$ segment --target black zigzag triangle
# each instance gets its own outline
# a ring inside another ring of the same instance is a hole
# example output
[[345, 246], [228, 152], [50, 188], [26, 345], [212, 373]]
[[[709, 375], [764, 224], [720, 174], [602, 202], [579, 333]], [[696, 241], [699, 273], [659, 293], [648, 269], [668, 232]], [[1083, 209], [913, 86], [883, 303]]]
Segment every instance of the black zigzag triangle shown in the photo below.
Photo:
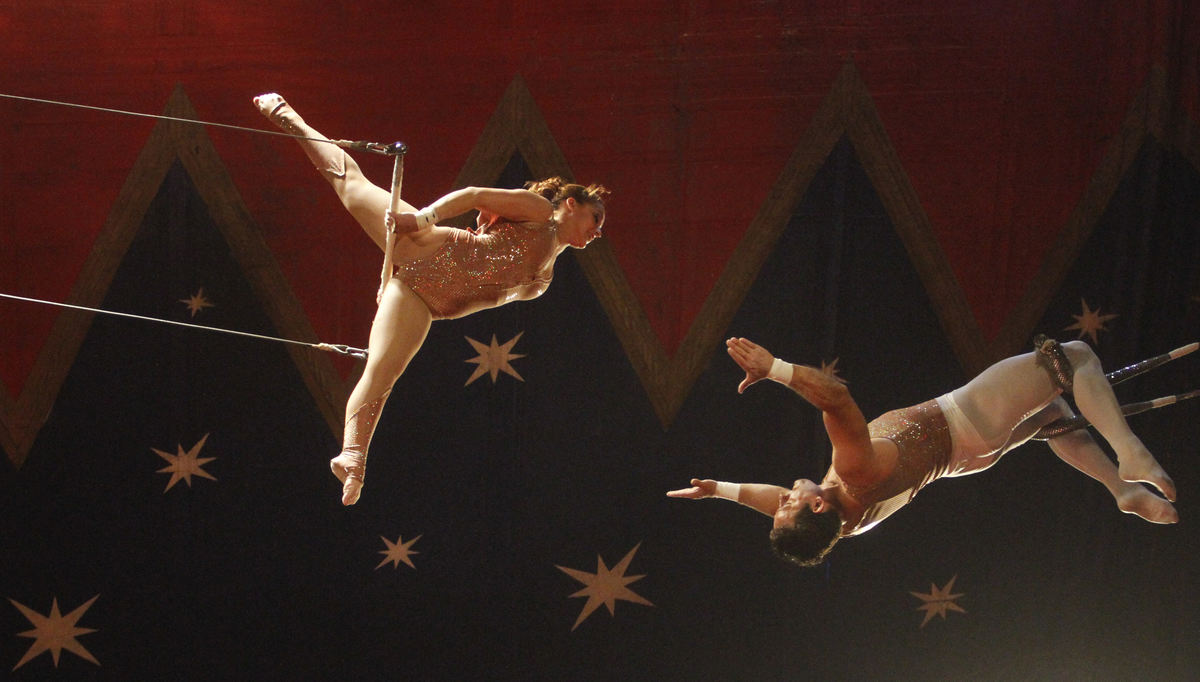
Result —
[[[654, 333], [645, 312], [630, 287], [609, 244], [597, 241], [578, 257], [665, 429], [670, 425], [691, 388], [721, 340], [741, 302], [812, 179], [843, 134], [850, 139], [888, 211], [938, 311], [939, 318], [961, 362], [968, 367], [985, 367], [986, 357], [979, 330], [892, 147], [857, 70], [849, 63], [843, 70], [705, 302], [676, 353], [669, 357]], [[535, 177], [555, 175], [571, 178], [571, 171], [522, 79], [518, 75], [510, 85], [458, 177], [457, 186], [492, 183], [516, 150], [520, 152]]]
[[1027, 346], [1027, 342], [1071, 271], [1076, 261], [1101, 220], [1120, 184], [1143, 153], [1148, 137], [1157, 140], [1165, 149], [1180, 154], [1193, 168], [1200, 169], [1200, 129], [1171, 98], [1170, 93], [1179, 91], [1170, 87], [1166, 70], [1160, 66], [1154, 66], [1142, 90], [1129, 107], [1120, 130], [1109, 143], [1101, 163], [1064, 227], [1054, 240], [1037, 274], [992, 345], [994, 356], [1001, 357]]
[[[124, 184], [66, 303], [97, 308], [104, 298], [115, 273], [172, 164], [179, 162], [195, 183], [195, 187], [259, 299], [269, 319], [283, 337], [315, 342], [315, 333], [241, 199], [203, 126], [161, 119], [154, 128]], [[92, 315], [70, 311], [59, 315], [48, 339], [34, 365], [21, 395], [14, 400], [6, 394], [0, 406], [0, 441], [14, 467], [21, 468], [69, 370], [92, 321]], [[340, 438], [346, 389], [327, 355], [296, 346], [288, 350], [331, 431]], [[162, 113], [170, 117], [192, 119], [198, 118], [182, 87], [176, 87]]]

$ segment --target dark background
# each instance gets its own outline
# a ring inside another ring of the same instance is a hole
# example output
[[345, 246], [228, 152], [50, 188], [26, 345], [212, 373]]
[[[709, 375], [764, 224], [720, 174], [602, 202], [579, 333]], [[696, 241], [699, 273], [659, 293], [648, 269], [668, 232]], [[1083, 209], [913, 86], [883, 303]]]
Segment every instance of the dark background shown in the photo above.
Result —
[[[361, 502], [346, 510], [326, 464], [339, 442], [301, 365], [285, 345], [108, 316], [83, 325], [74, 351], [59, 326], [78, 312], [0, 300], [5, 459], [0, 462], [0, 597], [0, 667], [16, 679], [463, 679], [1136, 679], [1189, 679], [1200, 664], [1197, 565], [1199, 400], [1132, 417], [1130, 423], [1178, 483], [1180, 524], [1163, 528], [1120, 513], [1106, 491], [1031, 442], [983, 475], [938, 483], [870, 534], [844, 541], [821, 569], [794, 570], [769, 554], [766, 518], [726, 502], [669, 500], [663, 493], [695, 476], [783, 484], [824, 473], [829, 451], [817, 411], [777, 384], [735, 394], [741, 373], [715, 342], [678, 411], [661, 418], [576, 251], [559, 258], [552, 288], [540, 299], [436, 324], [382, 414]], [[1110, 370], [1200, 337], [1200, 169], [1197, 165], [1197, 9], [1188, 3], [951, 3], [672, 3], [407, 5], [394, 3], [0, 3], [0, 92], [156, 113], [181, 89], [201, 118], [263, 128], [248, 98], [276, 89], [330, 136], [409, 142], [405, 195], [420, 206], [449, 190], [507, 86], [522, 77], [575, 176], [614, 189], [604, 236], [651, 326], [645, 341], [675, 354], [747, 227], [778, 189], [780, 171], [797, 152], [819, 158], [723, 335], [747, 336], [791, 362], [836, 364], [868, 417], [945, 393], [974, 374], [950, 337], [970, 333], [989, 358], [1025, 351], [1035, 332], [1070, 340], [1084, 304], [1112, 317], [1090, 342]], [[86, 279], [103, 309], [287, 337], [219, 217], [229, 207], [204, 199], [205, 180], [168, 155], [158, 176], [134, 175], [139, 151], [156, 145], [153, 121], [0, 99], [0, 293], [80, 301]], [[379, 258], [290, 141], [208, 128], [214, 150], [299, 309], [320, 340], [365, 346]], [[883, 198], [897, 191], [869, 171], [872, 151], [844, 134], [828, 150], [802, 148], [817, 111], [847, 63], [857, 70], [952, 277], [931, 287], [901, 236], [905, 227]], [[632, 551], [629, 589], [654, 605], [620, 601], [577, 624], [583, 585], [559, 569], [611, 568]], [[98, 595], [76, 624], [93, 664], [70, 650], [25, 661], [33, 626], [17, 607], [68, 614]], [[1200, 388], [1200, 362], [1193, 355], [1117, 388], [1125, 402]], [[127, 247], [105, 250], [111, 281], [87, 274], [123, 209], [127, 177], [149, 188]], [[516, 372], [465, 384], [477, 354], [464, 338], [503, 343], [518, 334]], [[174, 454], [205, 438], [203, 476], [170, 487], [157, 449]], [[918, 597], [952, 581], [958, 610], [926, 621]], [[947, 322], [938, 286], [960, 290], [974, 318]], [[411, 566], [380, 564], [387, 542], [417, 538]], [[493, 183], [513, 187], [533, 174], [518, 152]], [[202, 287], [213, 306], [192, 317], [181, 302]], [[363, 168], [386, 184], [387, 160], [366, 158]], [[352, 362], [334, 362], [344, 392], [356, 375]], [[1010, 334], [1016, 309], [1031, 317], [1022, 333]], [[25, 407], [49, 391], [44, 413]]]

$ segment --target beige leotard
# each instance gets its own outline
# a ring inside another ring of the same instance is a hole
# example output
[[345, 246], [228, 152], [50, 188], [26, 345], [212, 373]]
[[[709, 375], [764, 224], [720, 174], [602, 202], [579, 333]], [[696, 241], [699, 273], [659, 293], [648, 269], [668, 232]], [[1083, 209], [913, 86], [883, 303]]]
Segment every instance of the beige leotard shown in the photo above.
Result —
[[435, 319], [458, 318], [480, 310], [496, 307], [515, 300], [528, 300], [538, 297], [549, 287], [553, 274], [553, 265], [558, 252], [556, 237], [557, 223], [552, 220], [544, 222], [508, 222], [498, 218], [475, 232], [453, 228], [447, 238], [430, 257], [397, 264], [397, 276], [425, 302]]

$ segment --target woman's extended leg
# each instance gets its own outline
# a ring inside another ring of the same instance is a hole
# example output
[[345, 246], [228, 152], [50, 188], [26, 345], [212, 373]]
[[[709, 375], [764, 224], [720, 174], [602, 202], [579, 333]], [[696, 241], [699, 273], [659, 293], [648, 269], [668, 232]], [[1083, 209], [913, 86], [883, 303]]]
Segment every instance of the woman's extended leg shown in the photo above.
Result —
[[363, 374], [348, 399], [342, 452], [330, 462], [332, 471], [343, 484], [343, 505], [351, 505], [357, 501], [363, 484], [368, 448], [379, 416], [395, 381], [399, 378], [423, 343], [431, 324], [432, 316], [424, 302], [397, 278], [391, 278], [385, 288], [371, 328], [368, 347], [368, 357]]
[[[385, 221], [390, 202], [390, 192], [366, 179], [358, 165], [343, 149], [333, 144], [308, 140], [298, 140], [305, 153], [318, 171], [335, 189], [344, 206], [382, 251], [385, 243]], [[263, 115], [286, 133], [320, 140], [329, 139], [307, 124], [278, 94], [271, 93], [255, 97], [253, 101]], [[405, 212], [417, 210], [402, 200], [399, 206]]]

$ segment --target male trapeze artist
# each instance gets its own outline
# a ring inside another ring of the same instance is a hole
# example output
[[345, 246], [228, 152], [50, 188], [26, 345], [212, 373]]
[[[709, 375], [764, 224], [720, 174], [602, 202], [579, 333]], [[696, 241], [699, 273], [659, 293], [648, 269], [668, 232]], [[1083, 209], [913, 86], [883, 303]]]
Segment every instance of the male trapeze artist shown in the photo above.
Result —
[[[688, 499], [719, 498], [731, 500], [773, 517], [772, 548], [783, 558], [803, 566], [819, 565], [840, 538], [864, 533], [911, 501], [923, 487], [942, 477], [964, 476], [990, 468], [1007, 452], [1034, 438], [1045, 439], [1059, 458], [1104, 485], [1113, 496], [1119, 509], [1157, 524], [1177, 523], [1175, 484], [1127, 424], [1125, 414], [1160, 405], [1148, 403], [1133, 411], [1120, 407], [1110, 384], [1197, 349], [1195, 343], [1106, 376], [1094, 351], [1083, 341], [1058, 342], [1039, 336], [1034, 351], [999, 361], [963, 386], [918, 405], [890, 411], [868, 423], [843, 381], [816, 368], [786, 363], [746, 338], [729, 338], [727, 352], [746, 373], [738, 392], [765, 378], [785, 384], [822, 412], [823, 422], [832, 446], [832, 464], [819, 483], [800, 478], [790, 489], [773, 485], [692, 479], [688, 488], [669, 491], [668, 496]], [[1112, 447], [1118, 457], [1116, 466], [1087, 431], [1085, 418]], [[1082, 417], [1077, 417], [1062, 395], [1071, 391]], [[1196, 391], [1171, 398], [1169, 402], [1196, 395]], [[1162, 497], [1141, 484], [1154, 486]]]

